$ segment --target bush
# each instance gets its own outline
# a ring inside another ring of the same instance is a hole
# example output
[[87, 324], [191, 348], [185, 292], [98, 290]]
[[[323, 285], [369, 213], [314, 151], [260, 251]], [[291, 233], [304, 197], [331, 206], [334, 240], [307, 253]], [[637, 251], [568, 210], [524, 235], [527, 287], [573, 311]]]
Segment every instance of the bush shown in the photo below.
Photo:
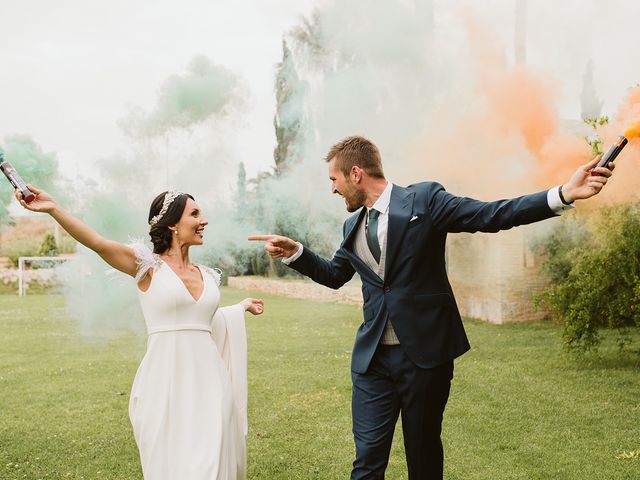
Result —
[[46, 235], [38, 251], [38, 256], [58, 256], [58, 248], [55, 237], [52, 233], [48, 232]]
[[588, 222], [568, 219], [546, 240], [537, 247], [548, 255], [543, 267], [551, 281], [550, 287], [538, 296], [538, 302], [550, 307], [557, 315], [564, 328], [563, 337], [568, 349], [582, 352], [597, 348], [601, 341], [599, 330], [605, 328], [615, 329], [619, 332], [618, 343], [622, 349], [630, 342], [629, 329], [640, 327], [640, 203], [602, 210]]
[[280, 260], [273, 260], [265, 253], [262, 242], [247, 242], [247, 235], [259, 233], [271, 233], [289, 237], [300, 242], [308, 248], [323, 256], [332, 257], [341, 240], [342, 214], [317, 202], [313, 192], [309, 192], [309, 188], [292, 180], [267, 175], [258, 180], [253, 191], [246, 191], [237, 201], [234, 209], [219, 217], [226, 217], [218, 222], [215, 242], [208, 244], [201, 256], [207, 265], [219, 267], [227, 275], [260, 275], [278, 277], [302, 277], [299, 273], [283, 264]]
[[[61, 235], [60, 244], [56, 242], [54, 234], [49, 232], [44, 235], [36, 235], [29, 237], [23, 236], [6, 240], [2, 244], [2, 254], [7, 257], [13, 266], [17, 268], [19, 256], [56, 256], [60, 254], [71, 253], [75, 252], [77, 242], [67, 235]], [[53, 266], [58, 264], [47, 265], [45, 262], [40, 264], [34, 264], [32, 268], [45, 268]]]
[[16, 241], [7, 242], [3, 243], [3, 253], [10, 261], [14, 267], [18, 267], [18, 259], [22, 256], [37, 256], [42, 242], [40, 238], [29, 238]]

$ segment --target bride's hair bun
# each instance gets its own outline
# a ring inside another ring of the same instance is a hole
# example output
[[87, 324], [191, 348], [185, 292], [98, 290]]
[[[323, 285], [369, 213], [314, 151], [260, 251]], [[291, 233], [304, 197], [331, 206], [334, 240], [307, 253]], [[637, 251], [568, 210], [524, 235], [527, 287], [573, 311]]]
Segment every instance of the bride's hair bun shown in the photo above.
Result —
[[[152, 225], [149, 233], [153, 246], [153, 253], [160, 254], [169, 249], [172, 241], [172, 232], [168, 227], [175, 225], [180, 219], [183, 213], [188, 198], [195, 199], [190, 194], [180, 193], [171, 203], [158, 222]], [[157, 196], [152, 203], [149, 211], [148, 222], [160, 213], [167, 191], [165, 191]]]

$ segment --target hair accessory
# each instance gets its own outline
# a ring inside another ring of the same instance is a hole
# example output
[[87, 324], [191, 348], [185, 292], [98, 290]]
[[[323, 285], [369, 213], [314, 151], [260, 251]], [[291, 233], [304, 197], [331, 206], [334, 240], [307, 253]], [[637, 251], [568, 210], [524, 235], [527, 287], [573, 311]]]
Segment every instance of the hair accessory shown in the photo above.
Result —
[[156, 215], [149, 221], [149, 225], [153, 226], [157, 224], [162, 218], [166, 213], [168, 209], [171, 204], [176, 198], [182, 194], [181, 192], [169, 191], [165, 195], [162, 206], [160, 212]]

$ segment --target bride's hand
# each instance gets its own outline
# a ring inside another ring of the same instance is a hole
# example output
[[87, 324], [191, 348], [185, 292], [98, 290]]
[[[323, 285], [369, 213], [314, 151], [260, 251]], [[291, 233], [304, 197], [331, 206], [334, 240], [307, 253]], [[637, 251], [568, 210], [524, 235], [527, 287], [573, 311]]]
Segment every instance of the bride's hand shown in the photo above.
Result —
[[263, 313], [264, 308], [264, 304], [261, 299], [247, 298], [241, 302], [245, 310], [255, 315], [259, 315]]
[[15, 196], [22, 206], [30, 211], [50, 213], [57, 205], [54, 199], [47, 193], [29, 184], [27, 186], [37, 197], [28, 204], [23, 200], [20, 190], [15, 189]]

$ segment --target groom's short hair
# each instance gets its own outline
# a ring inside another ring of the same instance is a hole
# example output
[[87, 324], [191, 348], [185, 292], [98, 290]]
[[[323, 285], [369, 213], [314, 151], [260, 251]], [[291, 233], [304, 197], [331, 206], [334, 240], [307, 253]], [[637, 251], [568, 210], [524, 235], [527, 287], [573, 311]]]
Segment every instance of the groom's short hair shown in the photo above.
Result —
[[365, 137], [354, 135], [346, 138], [333, 145], [325, 157], [326, 162], [330, 162], [334, 158], [336, 158], [336, 166], [348, 177], [353, 166], [357, 166], [363, 169], [369, 176], [377, 178], [384, 178], [381, 157], [378, 149], [375, 144]]

